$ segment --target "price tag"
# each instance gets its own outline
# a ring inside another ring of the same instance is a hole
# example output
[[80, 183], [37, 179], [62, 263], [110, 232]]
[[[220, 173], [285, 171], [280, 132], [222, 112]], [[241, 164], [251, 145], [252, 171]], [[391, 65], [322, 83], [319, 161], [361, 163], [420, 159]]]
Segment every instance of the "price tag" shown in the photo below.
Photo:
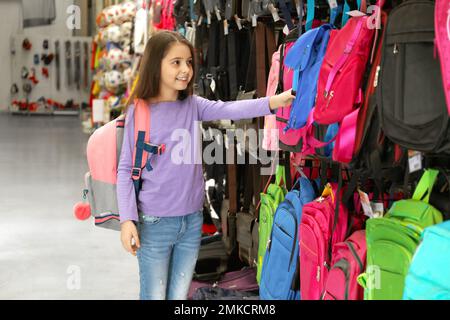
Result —
[[211, 23], [211, 12], [208, 11], [207, 14], [207, 24], [210, 25]]
[[365, 215], [372, 219], [373, 216], [373, 212], [369, 198], [367, 194], [361, 190], [359, 188], [358, 191], [360, 198], [361, 204]]
[[384, 206], [382, 202], [373, 202], [371, 203], [371, 207], [373, 214], [373, 218], [380, 218], [384, 216]]
[[203, 20], [203, 16], [200, 16], [198, 19], [197, 26], [200, 26], [201, 25]]
[[241, 20], [236, 14], [234, 17], [239, 30], [243, 29], [242, 28]]
[[257, 15], [253, 15], [252, 18], [252, 26], [255, 27], [257, 26]]
[[210, 85], [211, 90], [215, 93], [216, 85], [215, 81], [213, 78]]
[[216, 14], [217, 20], [219, 21], [223, 20], [221, 18], [220, 11], [217, 6], [215, 6], [215, 10], [214, 8]]
[[347, 12], [348, 15], [352, 17], [359, 17], [366, 16], [366, 14], [358, 10], [354, 10]]
[[274, 22], [276, 22], [280, 20], [280, 17], [279, 17], [277, 9], [276, 9], [272, 3], [271, 2], [268, 6], [269, 9], [273, 17]]
[[229, 149], [229, 140], [227, 135], [224, 135], [224, 144], [226, 149]]
[[330, 8], [333, 9], [338, 7], [337, 0], [328, 0]]
[[226, 19], [223, 21], [224, 27], [224, 35], [228, 35], [229, 34], [229, 30], [228, 21]]
[[422, 153], [417, 151], [408, 150], [408, 156], [409, 172], [412, 173], [418, 171], [422, 169]]
[[289, 29], [287, 25], [285, 25], [285, 27], [283, 29], [283, 33], [286, 35], [290, 34], [289, 33]]

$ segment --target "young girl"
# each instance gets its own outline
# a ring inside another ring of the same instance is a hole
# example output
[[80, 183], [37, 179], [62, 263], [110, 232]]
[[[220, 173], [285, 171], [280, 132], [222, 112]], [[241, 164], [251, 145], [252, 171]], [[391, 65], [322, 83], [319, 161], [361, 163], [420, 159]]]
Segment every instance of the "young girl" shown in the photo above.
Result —
[[138, 258], [140, 274], [140, 299], [159, 299], [182, 300], [186, 299], [197, 260], [200, 244], [203, 219], [204, 183], [201, 164], [174, 163], [171, 158], [171, 154], [177, 142], [171, 140], [171, 135], [174, 130], [181, 129], [187, 130], [193, 138], [196, 121], [210, 121], [222, 119], [236, 120], [264, 116], [272, 113], [276, 108], [290, 104], [294, 98], [290, 90], [278, 95], [257, 99], [228, 102], [212, 101], [193, 95], [194, 63], [194, 49], [188, 41], [176, 32], [162, 31], [151, 37], [146, 47], [139, 71], [139, 80], [135, 90], [135, 97], [147, 101], [151, 111], [151, 144], [166, 144], [166, 152], [152, 159], [152, 171], [142, 170], [142, 187], [137, 200], [131, 176], [134, 135], [134, 106], [130, 105], [127, 111], [123, 144], [118, 169], [117, 191], [119, 211], [121, 222], [121, 240], [125, 249]]

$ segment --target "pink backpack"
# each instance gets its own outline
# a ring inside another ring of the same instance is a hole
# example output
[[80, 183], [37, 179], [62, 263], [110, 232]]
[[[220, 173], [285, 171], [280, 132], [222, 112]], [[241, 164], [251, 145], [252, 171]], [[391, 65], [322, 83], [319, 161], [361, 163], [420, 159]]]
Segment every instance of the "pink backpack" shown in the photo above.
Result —
[[[279, 131], [279, 143], [280, 149], [287, 151], [295, 152], [299, 152], [301, 151], [298, 146], [300, 140], [302, 136], [302, 130], [289, 130], [284, 134], [284, 129], [287, 125], [291, 110], [291, 106], [287, 106], [282, 108], [278, 108], [276, 115], [276, 124]], [[283, 85], [281, 90], [286, 90], [292, 87], [294, 69], [290, 69], [283, 64]], [[280, 55], [282, 57], [286, 56], [286, 55], [294, 44], [296, 42], [290, 42], [283, 44], [284, 48]]]
[[439, 54], [445, 95], [446, 95], [447, 106], [449, 115], [450, 115], [450, 2], [447, 0], [436, 0], [435, 9], [435, 22], [436, 46]]
[[355, 232], [347, 239], [343, 242], [335, 244], [333, 251], [332, 266], [329, 272], [324, 291], [322, 296], [322, 300], [363, 300], [364, 296], [364, 290], [357, 282], [357, 277], [364, 272], [366, 263], [366, 255], [367, 251], [365, 230], [360, 230]]
[[360, 17], [352, 17], [341, 30], [332, 30], [330, 34], [330, 38], [319, 76], [316, 104], [314, 111], [314, 119], [317, 123], [324, 124], [330, 124], [342, 121], [346, 115], [350, 114], [362, 101], [362, 82], [367, 63], [373, 46], [373, 41], [375, 32], [375, 28], [370, 28], [370, 16], [362, 16]]
[[[274, 151], [278, 151], [278, 133], [276, 121], [276, 115], [267, 115], [264, 119], [264, 135], [263, 139], [262, 146], [265, 150]], [[278, 50], [272, 56], [272, 62], [268, 78], [266, 96], [271, 96], [277, 94], [277, 88], [279, 83], [280, 65], [280, 55], [281, 45]]]
[[[94, 217], [95, 225], [109, 229], [120, 230], [120, 220], [118, 208], [116, 192], [117, 178], [117, 171], [122, 147], [123, 137], [123, 132], [125, 125], [125, 115], [122, 115], [96, 130], [88, 140], [87, 149], [87, 156], [89, 171], [85, 176], [85, 182], [86, 188], [84, 192], [84, 197], [87, 196], [89, 203], [89, 209], [81, 209], [80, 204], [77, 204], [79, 210], [84, 210]], [[142, 170], [151, 170], [149, 154], [161, 154], [165, 150], [165, 145], [153, 145], [149, 143], [150, 139], [150, 128], [151, 118], [150, 109], [145, 100], [135, 99], [134, 103], [135, 107], [134, 116], [134, 141], [137, 141], [134, 148], [133, 155], [133, 162], [135, 166], [130, 174], [135, 186], [136, 193], [138, 193]], [[89, 215], [82, 217], [76, 211], [75, 214], [78, 218], [83, 220], [89, 218]]]
[[303, 208], [301, 222], [299, 228], [300, 268], [300, 288], [302, 300], [319, 300], [325, 287], [329, 268], [331, 264], [332, 249], [335, 244], [344, 241], [347, 232], [348, 216], [348, 212], [345, 206], [341, 202], [342, 189], [338, 199], [339, 204], [336, 211], [337, 197], [337, 185], [333, 183], [326, 186], [322, 196], [310, 203], [306, 204]]

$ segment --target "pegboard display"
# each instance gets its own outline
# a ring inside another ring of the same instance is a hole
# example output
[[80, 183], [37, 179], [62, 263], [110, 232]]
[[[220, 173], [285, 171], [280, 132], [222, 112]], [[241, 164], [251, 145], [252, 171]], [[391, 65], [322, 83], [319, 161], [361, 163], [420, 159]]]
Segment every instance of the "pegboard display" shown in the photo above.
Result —
[[88, 105], [92, 78], [90, 67], [92, 44], [92, 39], [88, 37], [57, 37], [14, 35], [11, 39], [11, 72], [12, 76], [11, 91], [10, 112], [16, 113], [71, 114], [78, 114], [83, 103]]

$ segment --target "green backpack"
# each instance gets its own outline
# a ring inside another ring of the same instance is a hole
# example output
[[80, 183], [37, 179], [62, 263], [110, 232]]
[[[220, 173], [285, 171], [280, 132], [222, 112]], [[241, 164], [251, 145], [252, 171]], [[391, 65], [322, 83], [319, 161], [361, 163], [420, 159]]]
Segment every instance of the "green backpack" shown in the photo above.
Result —
[[443, 218], [442, 214], [429, 203], [429, 198], [439, 171], [430, 169], [424, 172], [414, 193], [413, 198], [394, 202], [386, 215], [382, 218], [370, 218], [366, 223], [367, 253], [367, 265], [366, 272], [359, 277], [358, 281], [365, 289], [365, 300], [402, 300], [405, 279], [413, 256], [420, 241], [423, 230], [427, 227], [442, 222]]
[[260, 283], [263, 261], [267, 246], [267, 243], [270, 237], [273, 223], [273, 218], [278, 205], [283, 202], [287, 192], [285, 185], [285, 166], [277, 166], [275, 183], [270, 184], [267, 190], [267, 193], [261, 193], [261, 201], [259, 215], [259, 242], [258, 249], [257, 272], [257, 282]]

